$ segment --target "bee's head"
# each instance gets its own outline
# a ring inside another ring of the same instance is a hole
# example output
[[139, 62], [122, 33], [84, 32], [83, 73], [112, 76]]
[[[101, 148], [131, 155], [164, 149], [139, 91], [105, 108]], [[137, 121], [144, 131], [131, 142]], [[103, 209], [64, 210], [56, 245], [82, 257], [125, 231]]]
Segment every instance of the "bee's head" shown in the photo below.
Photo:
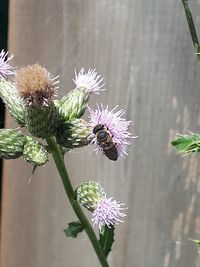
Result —
[[95, 134], [96, 136], [97, 132], [98, 132], [106, 128], [105, 127], [103, 124], [100, 124], [96, 125], [93, 129], [93, 134]]

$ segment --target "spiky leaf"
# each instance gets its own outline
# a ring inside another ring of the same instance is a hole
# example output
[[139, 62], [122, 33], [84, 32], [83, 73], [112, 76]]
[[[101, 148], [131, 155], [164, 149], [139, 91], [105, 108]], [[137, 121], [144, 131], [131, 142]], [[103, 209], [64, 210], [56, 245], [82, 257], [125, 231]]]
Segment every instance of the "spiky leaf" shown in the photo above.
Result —
[[67, 228], [64, 231], [67, 237], [69, 237], [76, 238], [78, 234], [82, 232], [84, 228], [82, 224], [78, 221], [73, 222], [69, 223]]
[[104, 252], [106, 257], [107, 257], [110, 252], [111, 251], [114, 240], [114, 232], [115, 228], [116, 227], [112, 226], [110, 228], [106, 225], [105, 224], [102, 228], [102, 230], [100, 234], [100, 238], [99, 241], [102, 248]]
[[178, 153], [179, 152], [184, 154], [198, 152], [200, 151], [200, 135], [198, 134], [192, 134], [188, 135], [179, 135], [173, 140], [172, 140], [171, 144], [174, 146]]

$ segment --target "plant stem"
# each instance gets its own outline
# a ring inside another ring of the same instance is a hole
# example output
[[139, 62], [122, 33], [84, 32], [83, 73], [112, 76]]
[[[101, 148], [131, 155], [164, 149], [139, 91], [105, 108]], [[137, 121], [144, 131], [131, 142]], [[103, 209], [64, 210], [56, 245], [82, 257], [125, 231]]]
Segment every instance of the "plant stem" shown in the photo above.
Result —
[[200, 47], [196, 31], [192, 15], [188, 4], [188, 0], [182, 0], [182, 2], [185, 12], [186, 17], [188, 24], [188, 28], [189, 26], [190, 33], [192, 40], [195, 52], [198, 62], [199, 64], [200, 62]]
[[56, 142], [54, 138], [48, 138], [46, 140], [51, 152], [55, 162], [58, 171], [62, 180], [64, 188], [72, 207], [75, 213], [79, 219], [83, 226], [85, 231], [87, 234], [90, 240], [98, 258], [101, 263], [102, 267], [109, 267], [109, 266], [103, 251], [92, 227], [87, 218], [83, 212], [77, 200], [76, 199], [75, 193], [71, 184], [62, 156], [60, 149]]

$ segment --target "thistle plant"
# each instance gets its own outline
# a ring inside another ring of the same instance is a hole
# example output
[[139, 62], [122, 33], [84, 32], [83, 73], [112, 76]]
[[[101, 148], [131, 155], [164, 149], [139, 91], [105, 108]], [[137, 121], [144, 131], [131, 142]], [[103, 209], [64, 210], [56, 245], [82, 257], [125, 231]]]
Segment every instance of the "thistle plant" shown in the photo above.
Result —
[[[98, 94], [104, 90], [103, 78], [94, 70], [90, 69], [86, 73], [83, 68], [77, 73], [75, 70], [75, 76], [74, 83], [77, 86], [61, 99], [56, 99], [58, 88], [58, 76], [53, 77], [47, 69], [38, 64], [26, 66], [15, 70], [11, 67], [10, 62], [13, 56], [7, 57], [9, 54], [2, 51], [0, 55], [0, 95], [11, 115], [19, 125], [21, 129], [0, 129], [0, 157], [4, 159], [14, 159], [22, 156], [27, 163], [31, 163], [34, 168], [47, 164], [49, 155], [52, 155], [69, 201], [79, 221], [70, 222], [64, 231], [67, 237], [76, 238], [79, 233], [85, 231], [102, 266], [108, 267], [107, 257], [111, 250], [114, 239], [114, 232], [116, 224], [121, 223], [126, 215], [124, 205], [110, 197], [109, 198], [100, 185], [94, 181], [85, 181], [76, 189], [73, 188], [64, 162], [64, 155], [70, 150], [90, 145], [95, 145], [95, 151], [101, 151], [109, 159], [114, 160], [118, 160], [118, 155], [123, 157], [127, 155], [128, 147], [133, 137], [129, 131], [130, 121], [126, 121], [124, 117], [125, 112], [121, 109], [117, 111], [117, 107], [113, 109], [104, 108], [103, 104], [97, 106], [97, 110], [92, 110], [88, 105], [88, 101], [93, 94]], [[80, 206], [83, 206], [91, 212], [91, 224]], [[82, 118], [87, 109], [89, 113], [89, 117], [88, 121]], [[30, 134], [26, 135], [21, 132], [22, 127], [26, 127]], [[96, 225], [99, 230], [99, 238], [95, 233], [94, 228]], [[34, 139], [36, 137], [42, 139], [39, 141]]]
[[[200, 134], [198, 133], [192, 133], [190, 132], [186, 135], [178, 134], [171, 142], [172, 145], [176, 150], [179, 154], [186, 155], [190, 155], [194, 153], [200, 152]], [[194, 51], [197, 59], [197, 62], [200, 63], [200, 46], [193, 19], [192, 14], [189, 7], [188, 0], [181, 0], [183, 5], [184, 10], [190, 33], [193, 44]], [[200, 260], [200, 240], [198, 240], [187, 238], [191, 241], [196, 244], [198, 252], [199, 258]]]
[[[189, 133], [186, 135], [178, 135], [173, 139], [171, 143], [179, 153], [181, 153], [185, 155], [197, 152], [200, 152], [200, 135], [197, 133]], [[182, 0], [182, 2], [188, 26], [193, 44], [194, 51], [197, 59], [198, 63], [200, 63], [200, 46], [196, 30], [191, 11], [188, 4], [188, 0]]]

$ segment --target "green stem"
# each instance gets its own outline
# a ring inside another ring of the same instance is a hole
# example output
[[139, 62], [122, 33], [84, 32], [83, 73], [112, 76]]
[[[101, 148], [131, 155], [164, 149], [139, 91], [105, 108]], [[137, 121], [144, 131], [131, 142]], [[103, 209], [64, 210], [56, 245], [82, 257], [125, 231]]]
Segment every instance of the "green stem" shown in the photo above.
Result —
[[83, 226], [85, 231], [87, 234], [92, 244], [98, 258], [101, 263], [102, 267], [109, 267], [106, 258], [98, 240], [92, 227], [87, 218], [83, 212], [77, 200], [76, 199], [75, 193], [72, 186], [65, 166], [61, 152], [59, 147], [53, 138], [48, 138], [46, 140], [53, 157], [58, 171], [62, 180], [64, 187], [66, 193], [73, 209]]
[[188, 5], [188, 0], [182, 0], [182, 2], [185, 12], [186, 17], [188, 24], [188, 28], [189, 26], [190, 33], [192, 40], [195, 52], [198, 62], [199, 64], [200, 62], [200, 47], [196, 31], [192, 15], [190, 9]]

